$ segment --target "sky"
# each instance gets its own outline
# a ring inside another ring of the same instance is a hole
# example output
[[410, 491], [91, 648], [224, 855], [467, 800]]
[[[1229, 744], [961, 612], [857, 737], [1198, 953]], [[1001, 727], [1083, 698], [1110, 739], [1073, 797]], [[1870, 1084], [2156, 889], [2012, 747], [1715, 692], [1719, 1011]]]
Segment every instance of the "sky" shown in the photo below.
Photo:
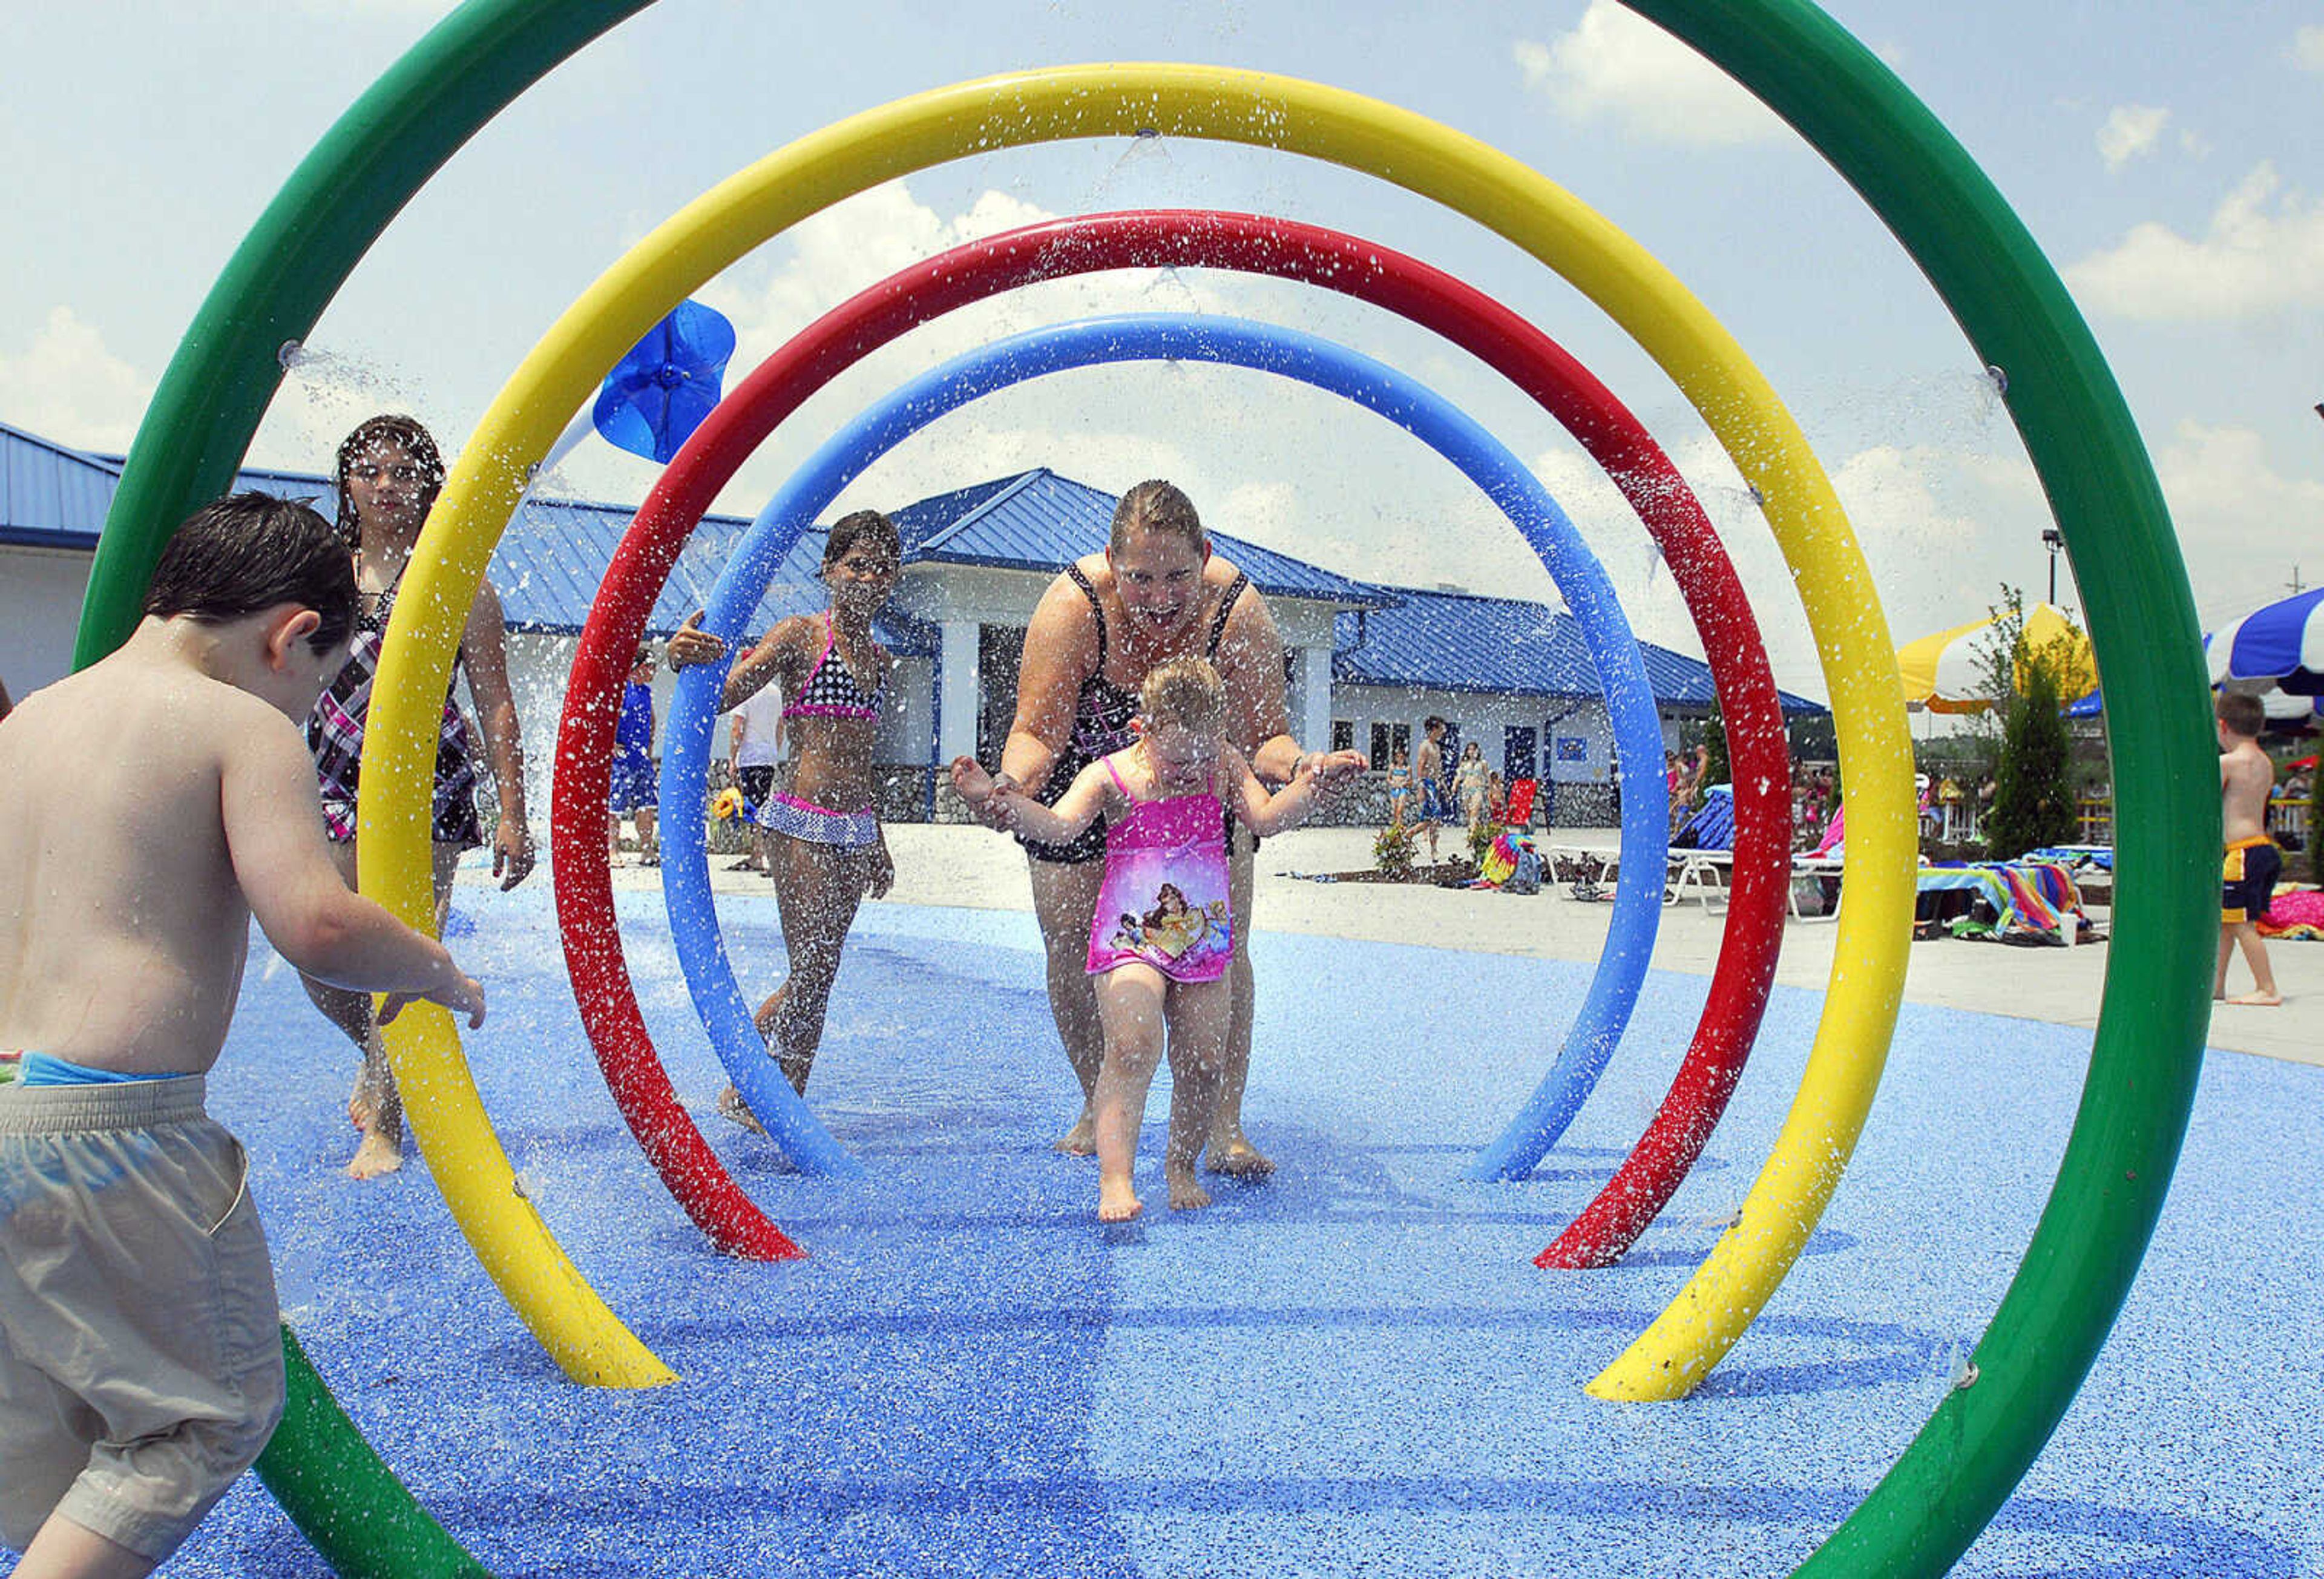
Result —
[[[1704, 62], [1610, 0], [1410, 7], [1351, 0], [1323, 12], [1286, 3], [764, 5], [752, 0], [663, 0], [576, 55], [476, 135], [395, 220], [319, 321], [254, 443], [256, 463], [323, 471], [341, 433], [376, 409], [413, 411], [456, 452], [511, 370], [588, 282], [693, 197], [768, 152], [845, 115], [922, 89], [1001, 71], [1102, 60], [1184, 60], [1279, 70], [1379, 97], [1481, 137], [1563, 184], [1658, 256], [1726, 325], [1796, 416], [1849, 510], [1898, 642], [1982, 617], [2004, 582], [2043, 595], [2047, 509], [1999, 398], [1942, 305], [1869, 210], [1796, 136]], [[2207, 627], [2324, 578], [2324, 5], [1835, 0], [1832, 14], [1899, 71], [1980, 162], [2066, 279], [2121, 383], [2163, 481]], [[427, 0], [92, 0], [69, 7], [0, 0], [0, 156], [11, 219], [0, 254], [0, 420], [73, 446], [119, 452], [217, 271], [275, 189], [349, 102], [450, 7]], [[872, 190], [768, 241], [697, 293], [738, 326], [734, 381], [820, 312], [904, 264], [973, 236], [1056, 216], [1151, 205], [1231, 208], [1306, 218], [1415, 254], [1508, 303], [1572, 351], [1643, 419], [1701, 494], [1750, 589], [1783, 686], [1827, 694], [1781, 558], [1737, 473], [1666, 376], [1585, 298], [1485, 229], [1386, 183], [1294, 157], [1173, 138], [1095, 140], [978, 154]], [[1356, 577], [1554, 600], [1548, 575], [1491, 505], [1417, 441], [1335, 397], [1243, 370], [1147, 365], [1065, 373], [981, 400], [896, 448], [838, 503], [890, 505], [1040, 464], [1112, 491], [1157, 475], [1185, 485], [1211, 525]], [[1464, 354], [1379, 311], [1296, 286], [1190, 271], [1053, 283], [949, 316], [872, 356], [809, 402], [740, 473], [720, 506], [752, 515], [816, 446], [899, 383], [1004, 333], [1105, 311], [1170, 309], [1245, 315], [1305, 329], [1394, 364], [1473, 414], [1542, 476], [1607, 567], [1641, 636], [1700, 653], [1677, 591], [1618, 495], [1553, 421]], [[598, 499], [641, 499], [656, 468], [591, 440], [562, 464], [549, 487]]]

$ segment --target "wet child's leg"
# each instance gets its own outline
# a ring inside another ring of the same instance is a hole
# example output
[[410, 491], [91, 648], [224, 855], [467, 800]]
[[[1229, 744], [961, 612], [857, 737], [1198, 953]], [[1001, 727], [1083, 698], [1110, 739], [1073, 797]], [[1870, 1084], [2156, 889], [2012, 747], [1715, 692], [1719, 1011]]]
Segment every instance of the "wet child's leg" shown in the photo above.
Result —
[[1195, 1168], [1219, 1113], [1235, 999], [1225, 978], [1211, 983], [1173, 983], [1168, 986], [1167, 1002], [1167, 1049], [1174, 1086], [1164, 1169], [1172, 1210], [1197, 1209], [1210, 1205], [1212, 1197], [1200, 1185]]
[[1135, 1155], [1150, 1083], [1162, 1054], [1165, 1031], [1165, 978], [1151, 966], [1131, 963], [1093, 978], [1104, 1039], [1104, 1056], [1093, 1095], [1096, 1150], [1100, 1164], [1100, 1219], [1123, 1222], [1142, 1209], [1134, 1189]]
[[761, 1004], [755, 1018], [792, 1085], [802, 1094], [820, 1044], [831, 991], [841, 959], [844, 938], [870, 882], [872, 862], [870, 854], [777, 834], [770, 841], [776, 891], [790, 969], [782, 985]]
[[1053, 1144], [1056, 1150], [1073, 1157], [1094, 1154], [1094, 1092], [1105, 1050], [1093, 978], [1086, 971], [1089, 933], [1105, 869], [1102, 861], [1073, 863], [1046, 861], [1028, 854], [1028, 865], [1037, 921], [1043, 935], [1048, 1000], [1060, 1040], [1085, 1102], [1073, 1129]]
[[641, 858], [649, 863], [658, 863], [659, 854], [657, 828], [658, 810], [654, 805], [643, 805], [634, 808], [632, 815], [638, 833]]
[[2255, 923], [2246, 921], [2232, 928], [2235, 940], [2255, 979], [2255, 991], [2229, 1000], [2236, 1004], [2271, 1006], [2281, 1003], [2281, 995], [2273, 977], [2264, 938], [2258, 933]]
[[2216, 958], [2213, 1000], [2224, 1000], [2228, 966], [2236, 948], [2236, 923], [2222, 923]]

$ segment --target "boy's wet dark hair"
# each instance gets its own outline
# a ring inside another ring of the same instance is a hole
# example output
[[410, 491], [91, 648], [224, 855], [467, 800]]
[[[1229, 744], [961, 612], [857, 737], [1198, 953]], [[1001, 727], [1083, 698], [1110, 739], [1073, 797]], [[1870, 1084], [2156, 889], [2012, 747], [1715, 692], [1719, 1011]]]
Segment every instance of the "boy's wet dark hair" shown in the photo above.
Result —
[[2230, 692], [2220, 694], [2215, 708], [2218, 720], [2235, 734], [2249, 739], [2255, 739], [2265, 730], [2265, 707], [2260, 697], [2244, 693]]
[[884, 547], [899, 560], [901, 553], [899, 531], [889, 518], [878, 511], [866, 509], [851, 512], [832, 525], [821, 562], [823, 569], [829, 569], [860, 541], [867, 541], [876, 547]]
[[224, 497], [197, 511], [180, 527], [164, 549], [143, 605], [143, 614], [163, 618], [182, 614], [206, 623], [231, 622], [288, 602], [315, 610], [321, 622], [308, 642], [316, 652], [326, 652], [346, 642], [355, 617], [357, 593], [352, 559], [329, 522], [305, 503], [255, 491]]
[[421, 475], [420, 509], [422, 518], [430, 511], [447, 478], [446, 468], [431, 435], [415, 418], [399, 414], [384, 414], [367, 420], [346, 436], [337, 450], [335, 476], [337, 530], [347, 547], [360, 546], [360, 524], [346, 483], [350, 467], [369, 450], [391, 445], [403, 448]]

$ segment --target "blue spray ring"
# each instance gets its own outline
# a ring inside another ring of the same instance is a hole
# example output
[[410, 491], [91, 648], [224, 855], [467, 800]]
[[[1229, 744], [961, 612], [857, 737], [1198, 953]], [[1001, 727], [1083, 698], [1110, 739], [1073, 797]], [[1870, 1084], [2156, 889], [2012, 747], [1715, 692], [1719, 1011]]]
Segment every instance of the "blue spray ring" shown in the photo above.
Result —
[[[707, 598], [702, 626], [736, 649], [784, 558], [816, 516], [874, 461], [935, 420], [983, 395], [1056, 371], [1132, 361], [1196, 361], [1276, 373], [1355, 401], [1419, 438], [1480, 488], [1540, 556], [1578, 623], [1605, 689], [1619, 760], [1637, 767], [1622, 781], [1619, 873], [1607, 944], [1582, 1004], [1546, 1077], [1478, 1167], [1500, 1177], [1531, 1166], [1562, 1133], [1601, 1076], [1635, 1006], [1658, 931], [1667, 848], [1667, 795], [1658, 773], [1663, 738], [1644, 659], [1606, 573], [1553, 497], [1505, 446], [1440, 395], [1385, 365], [1305, 332], [1234, 319], [1166, 314], [1103, 317], [1034, 331], [983, 346], [895, 390], [822, 445], [758, 514]], [[790, 1160], [809, 1175], [858, 1177], [863, 1170], [779, 1075], [737, 983], [715, 914], [701, 808], [720, 698], [731, 660], [682, 671], [665, 728], [659, 799], [665, 814], [662, 882], [677, 956], [706, 1033], [742, 1098]]]

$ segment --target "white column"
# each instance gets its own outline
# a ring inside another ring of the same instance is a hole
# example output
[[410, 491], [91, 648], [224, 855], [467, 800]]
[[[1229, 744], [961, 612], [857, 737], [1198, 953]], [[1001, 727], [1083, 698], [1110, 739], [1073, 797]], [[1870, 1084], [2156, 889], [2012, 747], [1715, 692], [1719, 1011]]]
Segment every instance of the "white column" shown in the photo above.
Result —
[[1331, 664], [1332, 650], [1328, 644], [1298, 648], [1301, 680], [1292, 721], [1302, 747], [1310, 751], [1328, 751], [1332, 744], [1333, 698]]
[[980, 656], [980, 624], [974, 621], [945, 621], [941, 623], [941, 692], [937, 699], [939, 751], [941, 760], [947, 762], [958, 756], [975, 753], [979, 701]]

